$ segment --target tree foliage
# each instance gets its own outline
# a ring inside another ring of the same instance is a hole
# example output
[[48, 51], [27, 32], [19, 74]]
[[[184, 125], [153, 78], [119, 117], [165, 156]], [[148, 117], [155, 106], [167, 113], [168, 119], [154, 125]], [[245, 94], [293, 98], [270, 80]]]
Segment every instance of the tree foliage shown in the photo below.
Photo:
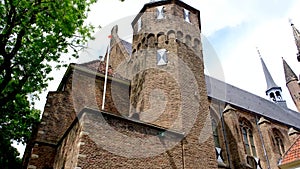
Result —
[[[84, 43], [91, 38], [91, 31], [93, 27], [84, 24], [90, 5], [96, 2], [96, 0], [0, 0], [0, 96], [0, 147], [9, 145], [13, 139], [25, 143], [29, 138], [30, 132], [33, 124], [39, 120], [39, 111], [35, 110], [28, 99], [29, 94], [35, 99], [38, 93], [47, 87], [47, 82], [53, 78], [47, 76], [52, 70], [50, 63], [56, 63], [58, 67], [64, 65], [64, 59], [60, 56], [64, 53], [68, 53], [72, 52], [74, 57], [78, 56], [78, 51], [82, 48]], [[9, 156], [0, 151], [0, 164]], [[12, 156], [16, 155], [14, 149], [8, 147], [7, 149]]]

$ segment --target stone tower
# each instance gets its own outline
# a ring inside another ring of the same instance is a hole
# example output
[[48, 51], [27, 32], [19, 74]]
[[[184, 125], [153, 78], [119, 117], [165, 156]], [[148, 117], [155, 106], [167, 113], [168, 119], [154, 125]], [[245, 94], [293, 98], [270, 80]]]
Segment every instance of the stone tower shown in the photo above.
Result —
[[131, 113], [138, 113], [141, 119], [167, 128], [174, 127], [177, 129], [182, 128], [182, 111], [189, 109], [198, 109], [193, 104], [188, 103], [195, 103], [199, 105], [200, 96], [205, 96], [205, 84], [200, 39], [200, 26], [199, 11], [180, 1], [171, 0], [169, 1], [157, 1], [146, 4], [139, 14], [132, 23], [134, 33], [132, 46], [133, 50], [131, 61], [132, 88], [131, 91]]
[[296, 107], [299, 112], [300, 110], [300, 96], [299, 91], [300, 93], [300, 87], [298, 82], [298, 78], [294, 72], [292, 70], [285, 60], [282, 57], [283, 62], [284, 72], [285, 73], [286, 85], [288, 89]]
[[286, 102], [282, 97], [282, 88], [277, 85], [276, 84], [273, 79], [264, 61], [261, 56], [259, 50], [258, 52], [259, 56], [261, 61], [264, 73], [267, 85], [266, 95], [268, 96], [271, 101], [281, 106], [287, 107], [286, 106]]
[[132, 116], [137, 117], [141, 120], [166, 129], [178, 131], [185, 133], [185, 139], [187, 143], [185, 146], [186, 162], [187, 168], [201, 168], [201, 164], [208, 164], [208, 160], [214, 163], [214, 151], [212, 137], [209, 109], [204, 72], [204, 68], [200, 32], [201, 34], [200, 16], [200, 12], [196, 9], [178, 0], [165, 0], [152, 2], [144, 5], [140, 12], [132, 22], [133, 31], [132, 54], [129, 64], [130, 78], [131, 79], [130, 112]]

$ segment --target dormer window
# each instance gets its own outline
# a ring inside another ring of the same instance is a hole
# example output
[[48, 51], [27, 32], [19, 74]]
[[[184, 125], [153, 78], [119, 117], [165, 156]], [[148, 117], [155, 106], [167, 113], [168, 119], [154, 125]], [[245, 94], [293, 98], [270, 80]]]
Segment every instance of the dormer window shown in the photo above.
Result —
[[183, 10], [184, 14], [184, 20], [187, 22], [191, 23], [190, 20], [190, 11], [186, 9]]
[[167, 60], [167, 50], [165, 49], [160, 49], [158, 50], [157, 51], [157, 65], [160, 65], [158, 66], [162, 65], [166, 65], [168, 61]]
[[164, 19], [165, 18], [165, 14], [164, 7], [162, 6], [160, 6], [156, 8], [157, 10], [157, 16], [156, 14], [157, 19]]
[[137, 27], [138, 25], [137, 29], [138, 33], [140, 31], [142, 26], [142, 21], [140, 17], [137, 23]]

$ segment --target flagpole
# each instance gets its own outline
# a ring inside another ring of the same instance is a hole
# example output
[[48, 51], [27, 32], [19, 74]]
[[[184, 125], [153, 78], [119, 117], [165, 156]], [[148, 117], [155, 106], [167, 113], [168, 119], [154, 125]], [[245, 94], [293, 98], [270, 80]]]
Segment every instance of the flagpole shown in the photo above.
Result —
[[106, 66], [105, 75], [104, 88], [103, 93], [102, 106], [102, 110], [104, 110], [105, 100], [106, 91], [107, 89], [106, 90], [107, 84], [108, 70], [109, 61], [110, 51], [110, 43], [109, 41], [107, 52], [107, 57]]

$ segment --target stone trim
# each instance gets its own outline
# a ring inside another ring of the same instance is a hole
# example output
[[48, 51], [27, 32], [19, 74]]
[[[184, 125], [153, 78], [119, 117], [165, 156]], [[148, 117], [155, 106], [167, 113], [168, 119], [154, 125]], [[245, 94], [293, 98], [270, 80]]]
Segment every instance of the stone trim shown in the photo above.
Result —
[[289, 127], [288, 134], [290, 136], [296, 134], [300, 134], [300, 132], [296, 130], [292, 127], [290, 129]]
[[231, 110], [232, 111], [236, 111], [235, 107], [234, 109], [230, 104], [227, 104], [223, 111], [223, 113], [225, 113]]
[[259, 125], [266, 123], [270, 124], [270, 121], [266, 119], [263, 117], [261, 117], [258, 122], [258, 126]]

